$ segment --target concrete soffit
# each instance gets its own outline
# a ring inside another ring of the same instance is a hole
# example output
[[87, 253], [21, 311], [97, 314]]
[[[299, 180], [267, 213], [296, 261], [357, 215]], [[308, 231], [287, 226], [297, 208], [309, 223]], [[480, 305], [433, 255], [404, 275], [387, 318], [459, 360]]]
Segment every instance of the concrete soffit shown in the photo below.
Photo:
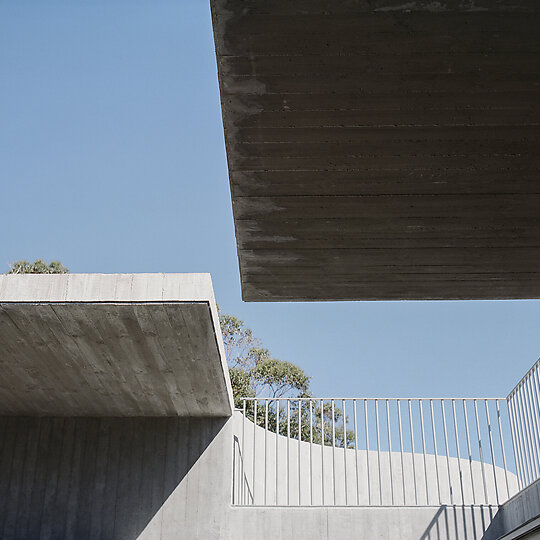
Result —
[[232, 394], [210, 274], [67, 274], [63, 275], [0, 275], [0, 345], [2, 349], [3, 381], [0, 390], [0, 414], [38, 416], [231, 416], [233, 408]]

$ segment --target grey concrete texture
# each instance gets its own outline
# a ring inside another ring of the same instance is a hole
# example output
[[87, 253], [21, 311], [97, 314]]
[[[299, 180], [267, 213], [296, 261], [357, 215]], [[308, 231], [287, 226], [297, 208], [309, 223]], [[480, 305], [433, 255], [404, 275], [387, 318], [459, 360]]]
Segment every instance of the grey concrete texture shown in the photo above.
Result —
[[[195, 470], [197, 463], [223, 427], [227, 419], [209, 418], [49, 418], [0, 417], [0, 538], [25, 540], [40, 539], [82, 539], [191, 538], [215, 538], [211, 532], [198, 535], [196, 526], [206, 512], [205, 492], [212, 490], [212, 480], [224, 485], [217, 467], [213, 469], [214, 478]], [[183, 536], [184, 522], [189, 522], [193, 535]], [[211, 516], [204, 520], [205, 531], [212, 531]], [[174, 494], [174, 501], [183, 501], [183, 505], [170, 505], [168, 499]], [[217, 455], [211, 457], [218, 464]]]
[[230, 182], [243, 296], [246, 301], [512, 298], [539, 298], [540, 197], [538, 193], [540, 125], [540, 58], [540, 5], [530, 0], [460, 1], [341, 0], [211, 0]]
[[[485, 540], [496, 540], [508, 536], [508, 540], [521, 539], [531, 539], [540, 537], [540, 480], [538, 480], [514, 496], [502, 506], [493, 521], [486, 534]], [[528, 527], [527, 524], [532, 524], [532, 527]]]
[[482, 540], [497, 510], [497, 506], [365, 507], [302, 507], [231, 507], [231, 487], [234, 438], [237, 434], [234, 419], [202, 418], [38, 418], [2, 417], [0, 423], [0, 536], [4, 539], [60, 538], [75, 539], [128, 539], [273, 540], [277, 538], [300, 540], [428, 540]]
[[232, 413], [232, 395], [211, 280], [208, 274], [74, 274], [70, 275], [0, 275], [0, 363], [2, 370], [0, 389], [0, 415], [56, 416], [226, 416]]

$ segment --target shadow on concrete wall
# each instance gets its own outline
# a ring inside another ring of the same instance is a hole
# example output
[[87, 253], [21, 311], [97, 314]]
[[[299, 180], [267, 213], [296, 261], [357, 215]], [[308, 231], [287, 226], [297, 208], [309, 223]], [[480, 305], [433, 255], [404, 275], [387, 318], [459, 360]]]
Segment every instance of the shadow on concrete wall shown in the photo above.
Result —
[[247, 464], [244, 463], [244, 457], [238, 437], [234, 435], [233, 440], [233, 484], [232, 503], [236, 505], [250, 505], [254, 504], [254, 499], [252, 490], [247, 476], [245, 472]]
[[5, 539], [52, 538], [117, 538], [128, 539], [137, 537], [186, 475], [225, 424], [226, 419], [212, 418], [32, 418], [0, 417], [0, 538]]
[[482, 540], [495, 540], [508, 533], [539, 517], [540, 517], [540, 479], [539, 479], [515, 495], [508, 501], [504, 503], [488, 528], [485, 535]]
[[498, 507], [494, 506], [456, 506], [442, 505], [438, 510], [419, 540], [443, 540], [461, 538], [468, 540], [489, 540], [485, 535], [489, 527], [492, 520], [497, 513]]

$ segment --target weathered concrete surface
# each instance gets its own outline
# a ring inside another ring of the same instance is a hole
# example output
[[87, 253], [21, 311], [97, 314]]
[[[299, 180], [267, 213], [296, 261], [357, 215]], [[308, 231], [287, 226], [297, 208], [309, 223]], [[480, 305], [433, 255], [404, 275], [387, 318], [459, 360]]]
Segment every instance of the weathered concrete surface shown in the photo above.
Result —
[[225, 500], [226, 468], [222, 474], [217, 466], [209, 468], [208, 459], [217, 465], [223, 463], [213, 447], [227, 419], [211, 418], [38, 418], [0, 417], [0, 539], [86, 539], [123, 540], [173, 538], [219, 538], [226, 527], [218, 507], [208, 507], [213, 492], [219, 493], [222, 506]]
[[483, 540], [495, 540], [499, 538], [504, 538], [505, 540], [526, 539], [532, 540], [540, 538], [540, 479], [516, 495], [504, 504], [496, 515]]
[[412, 0], [211, 0], [231, 189], [244, 300], [284, 300], [534, 298], [540, 297], [540, 36], [540, 4], [534, 0]]
[[149, 540], [187, 539], [192, 540], [344, 540], [480, 540], [496, 511], [496, 507], [339, 508], [231, 507], [233, 419], [188, 418], [34, 418], [4, 417], [0, 419], [0, 537], [5, 540], [39, 538]]
[[0, 386], [0, 414], [9, 415], [72, 416], [226, 416], [232, 413], [232, 396], [210, 276], [206, 274], [73, 274], [69, 275], [0, 275], [0, 364], [2, 375]]

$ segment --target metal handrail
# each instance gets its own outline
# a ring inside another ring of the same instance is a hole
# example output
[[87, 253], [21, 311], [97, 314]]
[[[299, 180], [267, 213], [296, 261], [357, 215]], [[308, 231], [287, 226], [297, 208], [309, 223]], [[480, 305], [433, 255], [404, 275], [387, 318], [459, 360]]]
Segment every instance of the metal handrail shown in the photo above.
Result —
[[466, 397], [408, 398], [258, 397], [244, 398], [236, 420], [235, 475], [243, 480], [233, 485], [233, 505], [290, 506], [389, 506], [500, 505], [540, 477], [540, 359], [532, 367], [506, 398]]
[[509, 445], [513, 440], [506, 398], [246, 398], [242, 400], [241, 431], [243, 461], [238, 463], [250, 485], [251, 494], [247, 499], [235, 490], [234, 504], [274, 505], [371, 506], [409, 506], [451, 504], [500, 504], [515, 494], [519, 488], [513, 451]]
[[517, 471], [521, 490], [540, 478], [540, 358], [530, 369], [509, 394], [507, 400], [510, 413], [510, 421], [513, 440], [513, 450], [517, 464]]

